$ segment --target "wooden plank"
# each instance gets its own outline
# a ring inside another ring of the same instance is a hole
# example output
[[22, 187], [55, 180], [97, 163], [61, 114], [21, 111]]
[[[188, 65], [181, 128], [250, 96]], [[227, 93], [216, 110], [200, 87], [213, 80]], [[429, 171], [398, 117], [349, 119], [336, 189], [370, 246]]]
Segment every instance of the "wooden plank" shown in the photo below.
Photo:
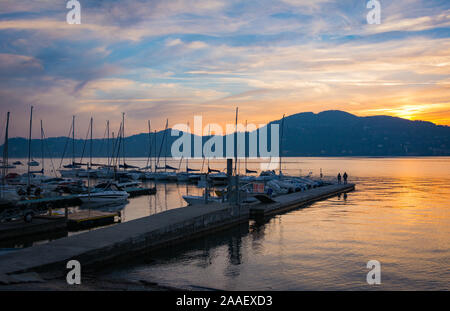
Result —
[[90, 211], [81, 211], [74, 213], [68, 215], [68, 220], [70, 221], [79, 222], [95, 220], [105, 218], [109, 218], [113, 217], [118, 216], [118, 213], [111, 213], [92, 210]]

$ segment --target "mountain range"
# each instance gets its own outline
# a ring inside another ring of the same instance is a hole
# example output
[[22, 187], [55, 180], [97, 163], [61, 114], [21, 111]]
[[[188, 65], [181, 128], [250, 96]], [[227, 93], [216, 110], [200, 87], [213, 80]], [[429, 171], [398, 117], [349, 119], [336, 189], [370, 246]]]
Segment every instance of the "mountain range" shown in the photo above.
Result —
[[[430, 122], [420, 121], [412, 121], [400, 118], [388, 116], [377, 116], [361, 117], [342, 111], [331, 110], [318, 113], [307, 112], [290, 115], [284, 119], [283, 133], [281, 142], [282, 156], [446, 156], [450, 156], [450, 127], [437, 125]], [[125, 157], [148, 157], [150, 148], [150, 141], [152, 145], [151, 156], [160, 156], [170, 155], [170, 146], [177, 138], [170, 135], [171, 129], [167, 129], [166, 136], [169, 148], [161, 144], [165, 131], [149, 134], [144, 133], [131, 136], [125, 138]], [[66, 137], [46, 138], [43, 145], [39, 139], [32, 139], [32, 154], [34, 158], [40, 158], [42, 145], [46, 157], [60, 158], [64, 155], [67, 159], [72, 157], [72, 141]], [[9, 158], [24, 158], [28, 156], [28, 140], [24, 138], [9, 138]], [[78, 138], [75, 142], [75, 156], [79, 162], [81, 156], [85, 159], [90, 156], [90, 142]], [[108, 153], [107, 143], [106, 139], [93, 139], [92, 157], [106, 157]], [[271, 121], [267, 126], [274, 124], [281, 124], [281, 120]], [[203, 137], [203, 143], [210, 138]], [[113, 143], [110, 139], [110, 150]], [[3, 144], [0, 150], [3, 153]]]

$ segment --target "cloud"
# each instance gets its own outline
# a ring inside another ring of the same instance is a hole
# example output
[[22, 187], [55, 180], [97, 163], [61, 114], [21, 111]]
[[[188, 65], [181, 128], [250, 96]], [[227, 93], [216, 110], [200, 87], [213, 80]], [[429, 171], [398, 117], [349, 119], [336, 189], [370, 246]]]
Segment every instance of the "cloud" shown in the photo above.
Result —
[[13, 111], [17, 134], [25, 135], [26, 112], [30, 105], [35, 105], [37, 114], [54, 117], [49, 134], [61, 135], [75, 112], [82, 127], [93, 114], [97, 125], [109, 119], [117, 126], [122, 110], [127, 113], [129, 133], [140, 132], [146, 118], [154, 120], [154, 126], [162, 128], [166, 117], [175, 122], [185, 122], [196, 112], [212, 120], [222, 122], [233, 119], [234, 107], [239, 106], [243, 116], [255, 122], [269, 121], [285, 113], [339, 109], [362, 114], [413, 112], [420, 116], [448, 124], [450, 72], [449, 7], [445, 2], [431, 2], [422, 0], [382, 2], [382, 25], [367, 25], [365, 3], [358, 0], [341, 1], [313, 0], [208, 1], [178, 0], [82, 1], [82, 25], [68, 25], [65, 20], [66, 5], [53, 1], [5, 0], [0, 9], [0, 99], [2, 106]]
[[37, 59], [33, 57], [21, 55], [12, 54], [8, 54], [0, 53], [0, 78], [9, 77], [7, 78], [22, 76], [28, 76], [33, 74], [37, 72], [43, 72], [44, 68], [41, 62]]

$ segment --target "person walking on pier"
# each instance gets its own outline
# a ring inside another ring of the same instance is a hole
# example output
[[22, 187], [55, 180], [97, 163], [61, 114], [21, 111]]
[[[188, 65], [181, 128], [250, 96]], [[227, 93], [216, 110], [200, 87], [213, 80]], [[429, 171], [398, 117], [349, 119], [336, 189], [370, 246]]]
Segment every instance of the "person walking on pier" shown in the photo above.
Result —
[[345, 171], [343, 176], [344, 184], [348, 184], [347, 183], [348, 176], [346, 172]]
[[341, 175], [339, 172], [337, 176], [338, 184], [341, 184]]

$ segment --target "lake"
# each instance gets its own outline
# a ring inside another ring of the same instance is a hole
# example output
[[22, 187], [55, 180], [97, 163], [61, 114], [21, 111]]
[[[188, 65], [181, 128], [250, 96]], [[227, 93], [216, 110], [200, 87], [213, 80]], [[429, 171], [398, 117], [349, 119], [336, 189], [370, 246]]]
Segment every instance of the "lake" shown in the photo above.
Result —
[[[335, 197], [268, 219], [261, 223], [254, 222], [168, 249], [137, 258], [125, 264], [100, 271], [95, 276], [101, 279], [143, 280], [188, 289], [210, 288], [228, 290], [450, 290], [450, 157], [434, 157], [430, 158], [289, 158], [284, 160], [283, 169], [285, 173], [306, 175], [310, 172], [317, 177], [321, 169], [324, 175], [331, 178], [345, 171], [350, 175], [349, 180], [357, 184], [356, 191], [349, 193], [347, 197]], [[158, 184], [158, 195], [133, 199], [123, 210], [125, 221], [183, 205], [181, 194], [200, 191], [194, 186], [167, 184]], [[369, 260], [378, 260], [381, 265], [381, 285], [369, 286], [365, 280], [369, 269], [365, 266]], [[216, 161], [213, 168], [223, 168], [224, 162]], [[201, 165], [201, 161], [193, 162], [192, 167]], [[249, 166], [257, 167], [257, 163], [252, 162]], [[141, 163], [143, 159], [135, 160], [135, 164]]]

